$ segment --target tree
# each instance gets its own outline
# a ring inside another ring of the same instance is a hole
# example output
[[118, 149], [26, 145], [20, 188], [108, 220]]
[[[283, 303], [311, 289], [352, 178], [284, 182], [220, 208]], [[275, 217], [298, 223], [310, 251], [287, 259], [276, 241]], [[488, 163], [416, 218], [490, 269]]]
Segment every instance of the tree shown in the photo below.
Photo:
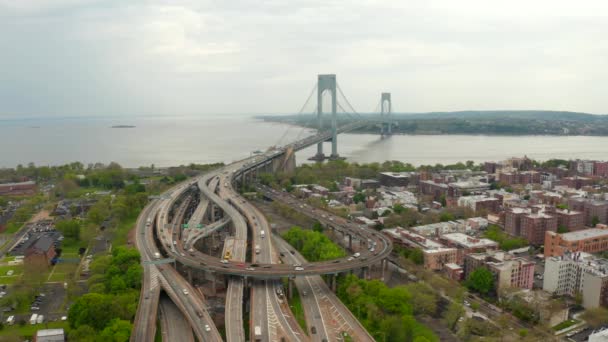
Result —
[[561, 233], [560, 234], [569, 232], [569, 229], [565, 226], [563, 225], [559, 225], [558, 230], [557, 228], [557, 233]]
[[595, 227], [599, 222], [600, 224], [600, 221], [598, 217], [599, 216], [593, 216], [592, 219], [591, 223], [592, 227]]
[[483, 295], [490, 293], [494, 288], [494, 276], [491, 271], [484, 267], [480, 267], [471, 272], [465, 284], [468, 288], [477, 292]]
[[608, 324], [608, 309], [601, 307], [594, 308], [588, 309], [581, 315], [582, 319], [586, 321], [589, 326], [595, 329], [607, 324]]
[[424, 262], [424, 255], [421, 249], [417, 248], [415, 248], [411, 250], [411, 251], [408, 258], [418, 265], [422, 265]]
[[125, 342], [129, 340], [130, 334], [132, 329], [132, 325], [129, 321], [117, 319], [113, 319], [110, 323], [100, 334], [101, 340], [105, 341], [114, 342]]
[[455, 331], [458, 320], [462, 317], [465, 312], [463, 306], [455, 302], [451, 302], [444, 313], [443, 318], [447, 325], [450, 330]]
[[437, 310], [437, 303], [438, 299], [436, 294], [434, 290], [424, 283], [412, 283], [405, 286], [411, 294], [411, 303], [413, 308], [414, 314], [419, 315], [434, 315]]
[[82, 325], [88, 325], [92, 327], [96, 330], [102, 330], [116, 315], [113, 306], [113, 301], [111, 296], [95, 293], [88, 293], [78, 298], [70, 308], [68, 314], [69, 323], [71, 328], [76, 328]]
[[80, 225], [78, 221], [72, 220], [65, 220], [57, 222], [56, 226], [57, 230], [61, 232], [66, 238], [71, 239], [78, 241], [80, 240]]
[[81, 325], [77, 328], [69, 330], [68, 339], [70, 341], [93, 342], [95, 341], [96, 332], [91, 326], [87, 325]]

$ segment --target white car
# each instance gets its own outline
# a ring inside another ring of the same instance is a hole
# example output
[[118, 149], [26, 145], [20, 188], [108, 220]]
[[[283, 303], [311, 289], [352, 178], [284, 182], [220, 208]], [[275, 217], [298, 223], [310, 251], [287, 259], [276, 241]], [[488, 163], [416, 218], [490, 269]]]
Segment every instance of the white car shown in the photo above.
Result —
[[228, 263], [228, 260], [224, 259], [223, 260], [222, 258], [221, 263], [226, 264]]
[[189, 295], [189, 293], [187, 289], [183, 289], [182, 291], [184, 295]]
[[347, 261], [351, 261], [355, 259], [353, 257], [349, 257], [347, 260]]
[[293, 268], [297, 271], [302, 271], [305, 269], [302, 267], [298, 267], [300, 266]]
[[7, 276], [11, 276], [15, 273], [14, 272], [13, 270], [9, 270], [6, 274]]
[[207, 332], [211, 331], [211, 330], [210, 326], [206, 324], [204, 327], [205, 331]]

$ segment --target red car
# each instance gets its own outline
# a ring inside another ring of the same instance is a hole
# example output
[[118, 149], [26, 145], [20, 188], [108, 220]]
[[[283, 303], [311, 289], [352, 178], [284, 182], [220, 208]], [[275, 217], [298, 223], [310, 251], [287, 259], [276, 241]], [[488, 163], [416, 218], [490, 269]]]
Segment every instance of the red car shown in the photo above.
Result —
[[237, 267], [241, 267], [241, 268], [245, 267], [245, 264], [241, 263], [236, 264]]

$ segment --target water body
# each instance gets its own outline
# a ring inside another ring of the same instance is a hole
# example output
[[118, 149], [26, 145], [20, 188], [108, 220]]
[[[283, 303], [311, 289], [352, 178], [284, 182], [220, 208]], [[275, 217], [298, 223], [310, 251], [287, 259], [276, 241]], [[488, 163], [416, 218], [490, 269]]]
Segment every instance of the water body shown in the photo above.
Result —
[[[199, 117], [82, 118], [13, 120], [0, 120], [0, 167], [12, 167], [33, 162], [37, 165], [55, 165], [76, 161], [87, 163], [115, 161], [126, 167], [135, 167], [144, 165], [167, 166], [194, 163], [229, 162], [248, 156], [255, 150], [263, 150], [273, 145], [281, 145], [310, 134], [311, 130], [280, 124], [257, 121], [248, 115], [201, 116]], [[441, 163], [445, 164], [469, 160], [477, 162], [502, 160], [509, 157], [526, 155], [532, 158], [542, 160], [553, 158], [584, 158], [608, 160], [608, 137], [496, 136], [448, 135], [425, 136], [397, 135], [384, 140], [374, 134], [343, 134], [338, 136], [340, 154], [349, 160], [359, 162], [382, 162], [386, 160], [398, 160], [416, 165]], [[302, 163], [316, 152], [316, 146], [297, 153], [298, 163]], [[110, 128], [118, 125], [133, 125], [135, 128]], [[325, 153], [329, 153], [331, 149], [330, 143], [325, 143]]]

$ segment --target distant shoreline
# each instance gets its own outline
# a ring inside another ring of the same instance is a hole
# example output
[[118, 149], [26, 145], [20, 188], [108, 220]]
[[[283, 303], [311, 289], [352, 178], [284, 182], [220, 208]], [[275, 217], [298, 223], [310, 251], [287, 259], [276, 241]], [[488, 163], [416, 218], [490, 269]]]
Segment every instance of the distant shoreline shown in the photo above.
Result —
[[111, 126], [111, 128], [134, 128], [137, 126], [131, 125], [113, 125], [115, 126]]

